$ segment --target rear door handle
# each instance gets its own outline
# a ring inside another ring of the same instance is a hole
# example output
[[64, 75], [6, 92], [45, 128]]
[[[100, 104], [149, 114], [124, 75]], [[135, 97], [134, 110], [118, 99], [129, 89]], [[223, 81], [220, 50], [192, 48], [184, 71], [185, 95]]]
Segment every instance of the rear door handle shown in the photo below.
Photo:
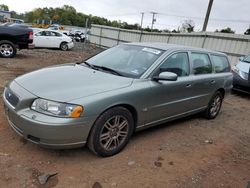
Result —
[[186, 88], [189, 88], [193, 85], [190, 84], [186, 84]]
[[215, 80], [211, 80], [210, 83], [213, 84], [215, 83]]

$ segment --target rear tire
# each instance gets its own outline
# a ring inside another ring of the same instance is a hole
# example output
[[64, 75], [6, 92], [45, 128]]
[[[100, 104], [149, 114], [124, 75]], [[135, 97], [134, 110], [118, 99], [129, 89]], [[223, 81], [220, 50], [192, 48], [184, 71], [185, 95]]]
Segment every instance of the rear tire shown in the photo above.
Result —
[[99, 156], [106, 157], [114, 155], [120, 152], [128, 143], [131, 136], [133, 132], [134, 126], [134, 122], [132, 114], [125, 108], [121, 107], [116, 107], [108, 110], [102, 114], [100, 116], [96, 121], [90, 133], [88, 140], [88, 145], [89, 149]]
[[15, 44], [10, 41], [6, 40], [2, 40], [1, 42], [0, 40], [0, 57], [7, 58], [12, 58], [16, 55], [17, 49], [15, 45]]
[[62, 42], [60, 46], [60, 49], [63, 51], [67, 51], [68, 50], [68, 46], [66, 42]]
[[213, 95], [213, 96], [210, 101], [207, 108], [204, 113], [205, 118], [209, 119], [213, 119], [216, 118], [220, 111], [222, 105], [223, 97], [222, 93], [218, 91]]

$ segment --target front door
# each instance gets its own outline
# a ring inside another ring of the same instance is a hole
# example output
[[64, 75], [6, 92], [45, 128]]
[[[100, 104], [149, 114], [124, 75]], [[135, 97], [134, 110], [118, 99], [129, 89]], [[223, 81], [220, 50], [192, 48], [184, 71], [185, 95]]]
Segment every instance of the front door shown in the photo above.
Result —
[[152, 80], [150, 81], [151, 89], [151, 100], [147, 101], [148, 104], [146, 124], [154, 123], [163, 121], [168, 118], [176, 116], [189, 111], [193, 109], [192, 106], [192, 98], [193, 82], [189, 75], [190, 73], [190, 67], [189, 60], [187, 52], [176, 52], [169, 57], [165, 60], [163, 62], [160, 66], [156, 71], [156, 75], [162, 72], [166, 71], [176, 73], [178, 77], [177, 81], [156, 81]]

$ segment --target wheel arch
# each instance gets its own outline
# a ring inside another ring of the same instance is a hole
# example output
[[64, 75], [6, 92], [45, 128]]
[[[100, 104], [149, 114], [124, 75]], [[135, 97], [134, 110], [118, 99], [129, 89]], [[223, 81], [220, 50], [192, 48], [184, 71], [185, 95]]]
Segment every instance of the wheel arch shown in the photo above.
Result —
[[112, 106], [109, 107], [102, 112], [98, 117], [105, 112], [110, 109], [117, 107], [122, 107], [128, 110], [131, 114], [133, 118], [134, 122], [134, 130], [135, 130], [138, 120], [138, 113], [136, 109], [133, 105], [125, 103], [120, 103], [122, 104], [116, 104]]
[[138, 119], [138, 115], [137, 111], [135, 107], [129, 104], [121, 104], [119, 105], [114, 106], [114, 107], [118, 106], [126, 108], [131, 114], [133, 118], [134, 122], [134, 131], [137, 125]]
[[109, 110], [116, 107], [122, 107], [128, 110], [131, 114], [133, 118], [134, 122], [133, 132], [135, 131], [138, 121], [138, 113], [136, 109], [133, 105], [125, 103], [120, 103], [122, 104], [117, 104], [110, 106], [104, 110], [98, 115], [93, 124], [91, 128], [92, 131], [93, 127], [93, 126], [98, 118], [104, 113]]
[[65, 44], [69, 43], [66, 41], [62, 41], [59, 46], [60, 49], [61, 47], [61, 45], [65, 43]]
[[219, 91], [221, 93], [223, 98], [224, 98], [225, 94], [225, 89], [223, 88], [221, 88], [216, 91]]
[[15, 44], [16, 44], [16, 39], [8, 35], [0, 35], [0, 41], [4, 41], [3, 40], [5, 41], [9, 41]]

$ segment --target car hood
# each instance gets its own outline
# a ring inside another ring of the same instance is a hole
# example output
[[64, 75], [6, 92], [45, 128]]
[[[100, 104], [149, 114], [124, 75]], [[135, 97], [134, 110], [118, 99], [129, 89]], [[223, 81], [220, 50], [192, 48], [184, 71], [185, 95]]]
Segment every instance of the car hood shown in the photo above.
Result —
[[242, 71], [246, 73], [248, 73], [250, 68], [250, 63], [244, 62], [240, 62], [235, 66], [238, 68]]
[[26, 74], [15, 79], [16, 83], [38, 97], [56, 101], [67, 102], [75, 99], [97, 94], [121, 88], [130, 86], [133, 80], [132, 78], [123, 77], [91, 69], [83, 65], [71, 64], [63, 65], [51, 67], [46, 68]]

